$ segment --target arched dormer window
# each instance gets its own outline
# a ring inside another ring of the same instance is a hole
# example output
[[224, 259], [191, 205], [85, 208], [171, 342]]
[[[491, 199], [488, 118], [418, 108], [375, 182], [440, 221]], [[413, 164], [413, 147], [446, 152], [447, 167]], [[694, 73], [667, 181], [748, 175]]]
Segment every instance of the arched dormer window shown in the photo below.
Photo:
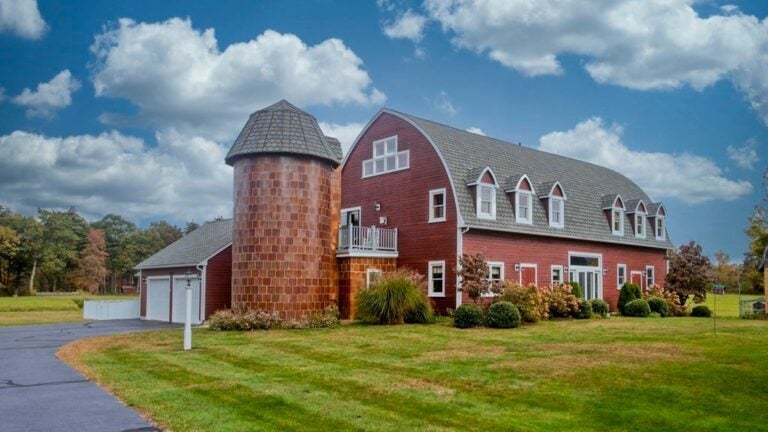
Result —
[[476, 209], [476, 217], [480, 219], [496, 220], [496, 190], [499, 187], [494, 174], [490, 167], [486, 167], [479, 171], [479, 175], [475, 176], [474, 173], [470, 173], [470, 180], [466, 186], [475, 187]]
[[554, 182], [550, 187], [549, 184], [545, 184], [544, 187], [547, 194], [539, 197], [542, 199], [547, 199], [547, 209], [549, 224], [550, 227], [557, 228], [564, 228], [565, 212], [565, 202], [567, 198], [561, 184], [558, 182]]
[[609, 212], [610, 217], [611, 231], [612, 235], [619, 236], [624, 236], [624, 226], [625, 212], [626, 210], [624, 202], [620, 195], [612, 195], [604, 197], [604, 205], [603, 209]]
[[535, 192], [532, 183], [527, 175], [523, 175], [515, 182], [513, 178], [508, 179], [513, 187], [505, 191], [508, 193], [514, 193], [515, 217], [516, 223], [527, 224], [532, 224], [533, 218], [533, 199]]
[[646, 228], [647, 208], [642, 200], [636, 200], [628, 203], [631, 210], [628, 212], [633, 215], [634, 234], [635, 238], [646, 238]]
[[666, 226], [665, 222], [666, 212], [662, 203], [650, 205], [655, 208], [655, 213], [652, 208], [650, 213], [651, 213], [654, 219], [654, 224], [653, 222], [654, 229], [655, 239], [659, 241], [666, 241]]

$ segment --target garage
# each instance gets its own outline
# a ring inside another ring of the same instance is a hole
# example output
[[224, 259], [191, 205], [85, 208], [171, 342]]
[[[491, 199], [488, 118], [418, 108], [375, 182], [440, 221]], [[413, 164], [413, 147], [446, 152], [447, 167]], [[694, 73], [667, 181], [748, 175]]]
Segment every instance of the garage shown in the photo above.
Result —
[[170, 307], [170, 277], [149, 277], [147, 280], [147, 297], [146, 318], [150, 320], [163, 321], [169, 321]]

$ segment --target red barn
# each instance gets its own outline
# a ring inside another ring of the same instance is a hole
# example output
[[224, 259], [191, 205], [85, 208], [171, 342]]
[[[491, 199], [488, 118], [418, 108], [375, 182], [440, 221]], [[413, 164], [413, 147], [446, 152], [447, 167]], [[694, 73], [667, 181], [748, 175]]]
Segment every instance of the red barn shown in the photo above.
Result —
[[[610, 169], [483, 136], [384, 108], [365, 127], [344, 160], [342, 168], [342, 224], [338, 256], [388, 257], [396, 259], [398, 267], [408, 266], [428, 276], [430, 297], [438, 310], [456, 307], [469, 299], [456, 294], [459, 283], [456, 273], [457, 256], [483, 252], [488, 261], [492, 279], [509, 279], [525, 284], [548, 285], [569, 280], [579, 282], [587, 299], [602, 298], [615, 308], [619, 289], [625, 281], [632, 281], [644, 287], [662, 283], [666, 274], [666, 251], [673, 247], [666, 232], [665, 209], [628, 178]], [[369, 266], [368, 273], [378, 269]]]

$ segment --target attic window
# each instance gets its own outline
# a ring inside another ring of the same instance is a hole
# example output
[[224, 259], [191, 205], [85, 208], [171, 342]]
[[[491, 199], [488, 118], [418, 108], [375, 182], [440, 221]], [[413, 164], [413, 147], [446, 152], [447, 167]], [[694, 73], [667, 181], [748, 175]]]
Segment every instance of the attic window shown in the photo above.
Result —
[[373, 142], [373, 158], [363, 161], [363, 178], [384, 174], [409, 168], [409, 151], [406, 150], [398, 152], [398, 135]]
[[533, 214], [533, 198], [534, 192], [530, 181], [526, 175], [523, 175], [519, 180], [514, 190], [515, 194], [515, 215], [516, 223], [528, 224], [532, 224]]
[[658, 240], [662, 241], [666, 239], [665, 225], [665, 221], [663, 216], [657, 216], [655, 219], [655, 234], [656, 240]]
[[646, 222], [646, 217], [645, 213], [640, 212], [636, 212], [635, 217], [635, 238], [645, 238], [646, 236], [645, 228]]
[[549, 226], [555, 228], [564, 228], [564, 213], [565, 209], [564, 205], [567, 198], [559, 182], [556, 182], [550, 189], [549, 194], [545, 196], [548, 200], [548, 206]]
[[618, 236], [624, 236], [624, 227], [625, 211], [623, 202], [619, 196], [614, 201], [612, 206], [610, 210], [611, 212], [611, 222], [612, 234]]
[[495, 219], [496, 207], [496, 188], [492, 185], [482, 184], [478, 184], [477, 189], [477, 217], [484, 219]]

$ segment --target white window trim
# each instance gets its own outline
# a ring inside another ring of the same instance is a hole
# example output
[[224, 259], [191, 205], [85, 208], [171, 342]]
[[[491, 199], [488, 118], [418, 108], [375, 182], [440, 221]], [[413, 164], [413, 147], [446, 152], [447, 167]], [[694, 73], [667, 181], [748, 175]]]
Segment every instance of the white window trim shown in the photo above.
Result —
[[[620, 263], [617, 265], [616, 276], [617, 288], [619, 291], [622, 287], [627, 281], [628, 274], [627, 273], [627, 268], [626, 264]], [[619, 268], [623, 268], [624, 272], [624, 281], [622, 282], [620, 281], [619, 274]]]
[[[624, 227], [625, 211], [622, 207], [611, 207], [611, 226], [612, 234], [616, 236], [624, 236]], [[618, 211], [620, 220], [620, 227], [618, 231], [614, 229], [615, 227], [615, 212]]]
[[[550, 196], [549, 199], [548, 209], [549, 217], [549, 226], [555, 228], [564, 228], [565, 210], [565, 198], [554, 196]], [[555, 202], [560, 208], [560, 222], [556, 224], [553, 220], [553, 212]]]
[[642, 286], [644, 277], [643, 276], [643, 272], [641, 271], [631, 271], [630, 274], [630, 276], [628, 280], [631, 284], [632, 282], [632, 275], [639, 275], [640, 277], [640, 284], [641, 289], [643, 288]]
[[[663, 221], [665, 218], [662, 216], [658, 216], [658, 214], [655, 218], [654, 229], [654, 235], [656, 240], [662, 241], [666, 240], [666, 225]], [[661, 236], [658, 235], [658, 230], [660, 221], [661, 222], [662, 222], [661, 226], [662, 230]]]
[[[532, 191], [518, 190], [515, 194], [515, 215], [516, 223], [527, 224], [532, 224], [533, 214], [533, 197], [534, 195]], [[528, 217], [524, 218], [519, 215], [521, 214], [520, 207], [520, 198], [523, 194], [528, 196], [528, 202], [529, 206], [528, 210]]]
[[[635, 212], [634, 220], [634, 224], [635, 238], [640, 238], [645, 239], [647, 231], [647, 220], [646, 213], [642, 212]], [[641, 226], [640, 220], [642, 220], [642, 234], [639, 233], [638, 227]]]
[[[655, 267], [651, 265], [647, 265], [645, 269], [645, 281], [646, 289], [649, 289], [651, 285], [654, 285], [655, 283], [656, 278]], [[648, 270], [650, 269], [653, 274], [652, 283], [649, 283], [648, 274]]]
[[[476, 215], [478, 219], [495, 220], [496, 218], [496, 186], [491, 184], [479, 183], [476, 187]], [[489, 189], [491, 193], [490, 199], [491, 207], [491, 214], [486, 214], [481, 212], [481, 197], [483, 188]]]
[[[447, 274], [444, 260], [440, 261], [428, 261], [428, 297], [445, 297], [446, 287]], [[443, 285], [443, 291], [439, 293], [433, 292], [433, 274], [432, 269], [436, 266], [441, 266], [443, 269], [443, 279], [442, 277]]]
[[538, 285], [538, 273], [537, 264], [533, 263], [520, 263], [520, 268], [518, 278], [518, 282], [521, 286], [522, 284], [522, 279], [523, 269], [526, 268], [533, 268], [534, 270], [534, 283], [537, 287]]
[[[399, 143], [398, 134], [381, 139], [373, 141], [371, 149], [372, 151], [372, 158], [363, 161], [361, 166], [362, 172], [362, 178], [368, 178], [391, 173], [408, 169], [410, 166], [410, 155], [409, 150], [398, 151]], [[376, 173], [375, 165], [377, 160], [384, 159], [393, 155], [392, 153], [386, 153], [386, 143], [385, 146], [385, 151], [383, 155], [379, 156], [375, 156], [375, 148], [377, 143], [385, 142], [394, 138], [395, 146], [395, 162], [396, 168], [391, 170], [386, 170], [386, 166], [383, 172]], [[372, 161], [373, 167], [372, 173], [368, 175], [365, 174], [365, 164], [370, 161]], [[399, 166], [400, 158], [401, 153], [406, 155], [406, 162], [405, 166]]]
[[360, 222], [362, 225], [362, 210], [361, 206], [356, 206], [358, 207], [343, 208], [340, 212], [340, 225], [345, 218], [345, 213], [353, 212], [354, 211], [358, 211], [358, 213], [360, 218]]
[[[447, 196], [445, 187], [440, 189], [429, 190], [429, 216], [428, 223], [444, 222], [446, 221], [447, 209]], [[443, 205], [442, 203], [443, 211], [443, 216], [439, 218], [434, 218], [434, 196], [439, 194], [443, 194]]]
[[556, 283], [562, 283], [564, 282], [564, 266], [560, 265], [551, 265], [550, 270], [550, 284], [553, 285], [557, 282], [554, 281], [553, 273], [557, 268], [560, 272], [560, 281]]
[[369, 288], [372, 282], [371, 277], [374, 273], [380, 276], [383, 274], [382, 269], [370, 268], [366, 270], [366, 288]]
[[[503, 282], [505, 279], [505, 266], [504, 262], [496, 261], [487, 261], [488, 271], [488, 281], [492, 283], [491, 276], [491, 267], [500, 267], [500, 278], [499, 282]], [[492, 297], [496, 295], [491, 292], [487, 292], [482, 294], [483, 297]]]

